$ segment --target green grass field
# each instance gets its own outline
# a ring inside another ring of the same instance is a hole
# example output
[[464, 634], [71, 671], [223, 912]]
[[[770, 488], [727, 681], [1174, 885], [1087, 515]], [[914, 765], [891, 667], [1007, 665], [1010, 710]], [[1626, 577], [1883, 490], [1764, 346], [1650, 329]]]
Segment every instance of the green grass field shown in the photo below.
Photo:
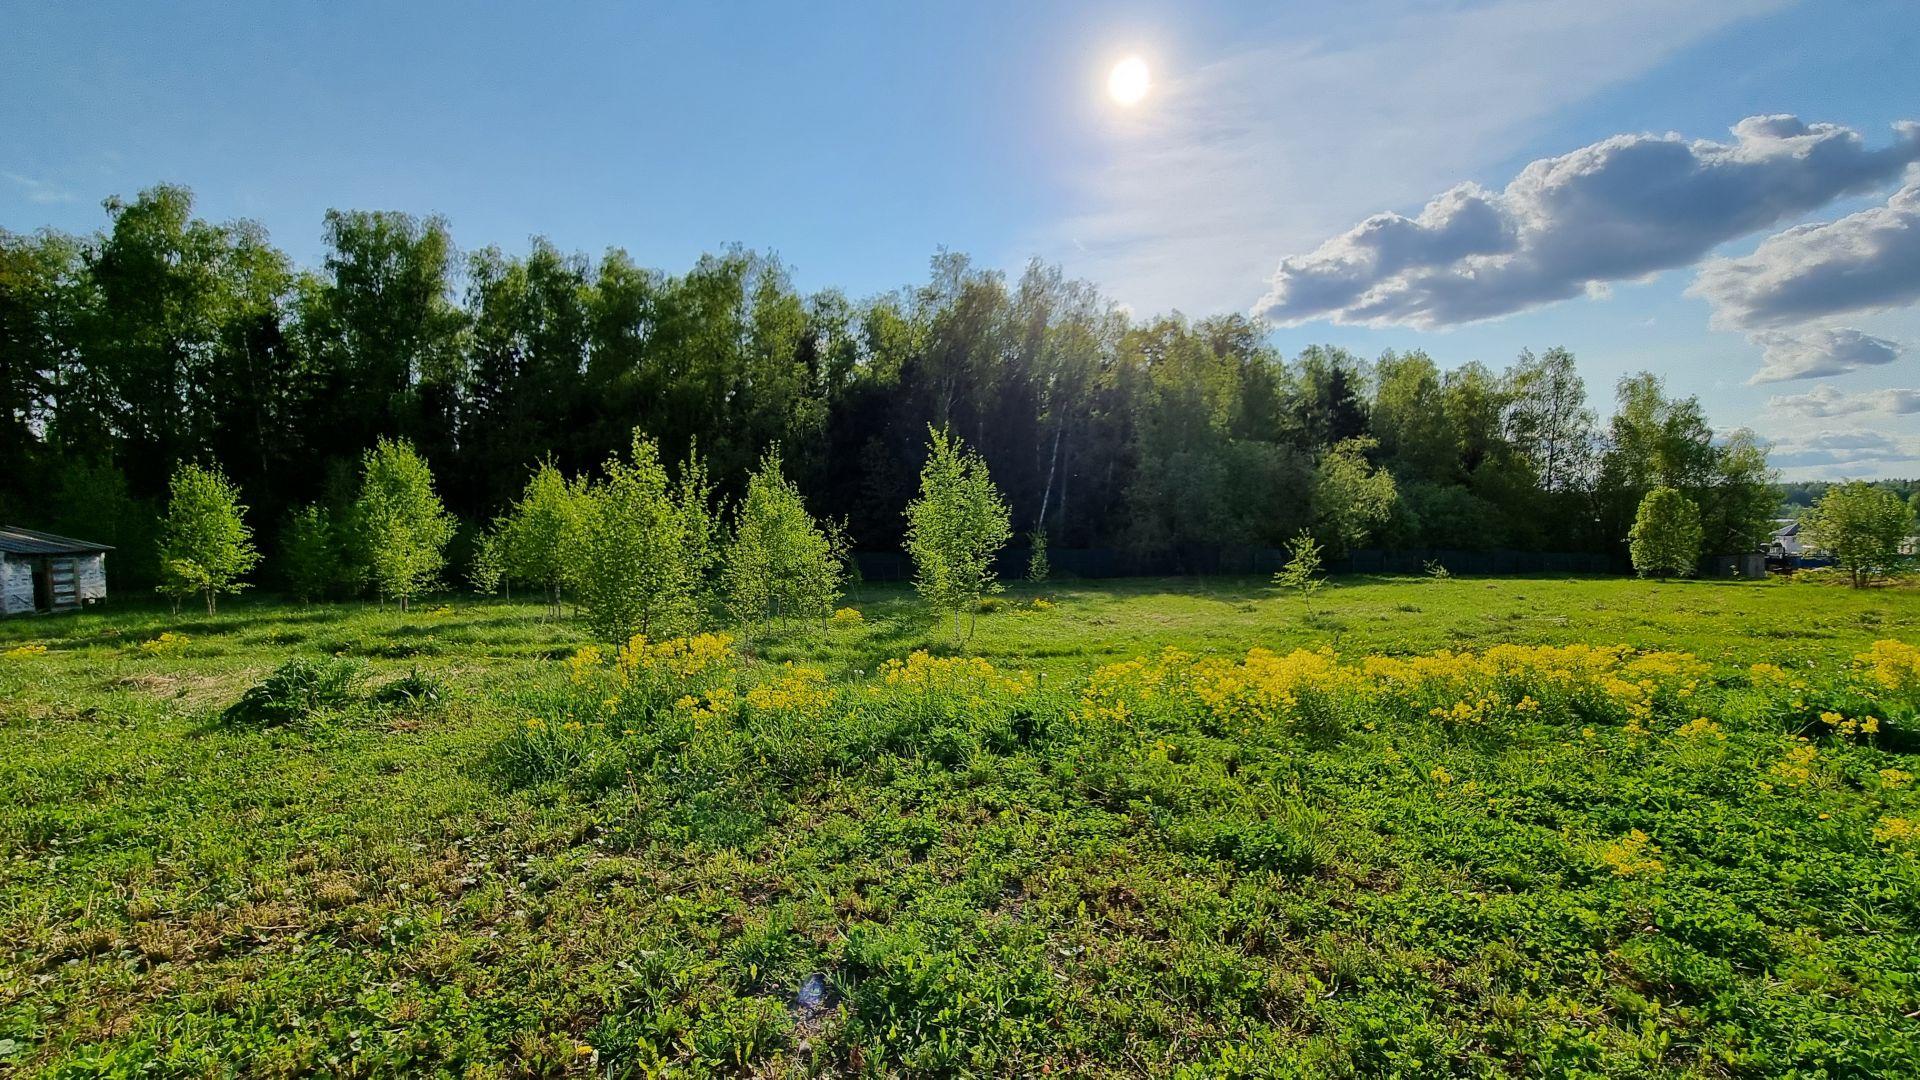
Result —
[[[1305, 603], [1252, 581], [1147, 580], [1016, 589], [990, 606], [964, 651], [900, 589], [869, 588], [848, 601], [863, 617], [704, 654], [658, 649], [595, 657], [578, 622], [541, 620], [538, 605], [455, 598], [405, 615], [357, 604], [302, 608], [243, 598], [210, 619], [136, 605], [0, 625], [0, 1075], [1507, 1075], [1920, 1076], [1920, 652], [1874, 642], [1920, 643], [1920, 593], [1767, 583], [1352, 579]], [[277, 714], [227, 709], [292, 657], [356, 661], [362, 680], [339, 701]]]

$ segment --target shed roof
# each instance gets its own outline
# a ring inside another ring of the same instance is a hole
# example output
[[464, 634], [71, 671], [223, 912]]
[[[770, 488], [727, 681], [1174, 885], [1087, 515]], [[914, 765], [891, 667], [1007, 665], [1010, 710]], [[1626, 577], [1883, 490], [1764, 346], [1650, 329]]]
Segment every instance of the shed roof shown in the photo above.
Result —
[[101, 552], [113, 550], [113, 546], [12, 526], [0, 527], [0, 553], [40, 555]]

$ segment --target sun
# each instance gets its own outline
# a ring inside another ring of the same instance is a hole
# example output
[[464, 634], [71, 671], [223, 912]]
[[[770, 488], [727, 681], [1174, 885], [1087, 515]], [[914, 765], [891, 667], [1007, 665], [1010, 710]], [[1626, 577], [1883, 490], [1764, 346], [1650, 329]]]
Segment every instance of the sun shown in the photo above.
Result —
[[1144, 99], [1151, 85], [1150, 73], [1145, 61], [1137, 56], [1131, 56], [1121, 61], [1113, 68], [1108, 80], [1108, 94], [1118, 104], [1131, 107]]

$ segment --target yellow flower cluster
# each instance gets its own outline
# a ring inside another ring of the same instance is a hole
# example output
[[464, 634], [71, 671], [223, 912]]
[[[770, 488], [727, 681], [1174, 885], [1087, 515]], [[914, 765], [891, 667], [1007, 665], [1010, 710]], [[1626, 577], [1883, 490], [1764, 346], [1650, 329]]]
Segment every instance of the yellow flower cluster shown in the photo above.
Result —
[[882, 670], [883, 681], [888, 687], [917, 689], [926, 692], [960, 693], [979, 696], [998, 693], [1016, 695], [1031, 691], [1035, 684], [1032, 674], [1025, 672], [1004, 673], [997, 670], [991, 663], [980, 657], [934, 657], [920, 649], [904, 660], [888, 659]]
[[1856, 655], [1855, 660], [1864, 670], [1869, 679], [1883, 688], [1894, 691], [1920, 693], [1920, 647], [1892, 640], [1875, 641], [1867, 652]]
[[1913, 781], [1914, 775], [1910, 772], [1896, 768], [1882, 768], [1878, 773], [1882, 788], [1891, 790], [1901, 788]]
[[1615, 876], [1630, 877], [1641, 875], [1656, 875], [1665, 871], [1664, 862], [1659, 858], [1660, 850], [1643, 831], [1634, 828], [1627, 836], [1606, 845], [1599, 852], [1599, 859], [1607, 865]]
[[692, 677], [724, 663], [730, 658], [733, 639], [729, 635], [705, 633], [689, 637], [649, 642], [645, 635], [634, 635], [617, 653], [614, 666], [623, 684], [628, 684], [636, 677], [666, 676], [683, 679]]
[[1724, 741], [1729, 737], [1720, 726], [1706, 717], [1699, 717], [1694, 720], [1677, 727], [1673, 733], [1676, 737], [1686, 739], [1713, 739]]
[[1813, 745], [1802, 740], [1789, 750], [1785, 758], [1773, 765], [1770, 770], [1771, 774], [1794, 786], [1803, 786], [1813, 781], [1818, 751]]
[[4, 655], [8, 657], [17, 657], [21, 658], [44, 655], [48, 650], [44, 644], [24, 644], [6, 650]]
[[1878, 733], [1880, 721], [1877, 717], [1870, 716], [1857, 718], [1851, 718], [1837, 712], [1823, 711], [1819, 718], [1835, 735], [1848, 736], [1859, 734], [1869, 735]]
[[842, 607], [834, 611], [830, 621], [836, 625], [853, 625], [863, 623], [863, 617], [859, 610], [849, 607]]
[[1882, 817], [1873, 829], [1873, 840], [1893, 850], [1911, 854], [1920, 853], [1920, 822], [1900, 817]]
[[151, 654], [162, 654], [175, 650], [188, 643], [191, 639], [188, 635], [163, 632], [158, 637], [142, 642], [140, 648], [144, 651]]
[[580, 648], [565, 661], [572, 682], [576, 684], [584, 682], [590, 674], [600, 669], [604, 662], [604, 653], [598, 645], [588, 644]]
[[1529, 721], [1547, 711], [1578, 706], [1583, 713], [1609, 712], [1643, 735], [1657, 707], [1675, 709], [1696, 692], [1709, 669], [1691, 654], [1678, 652], [1635, 653], [1628, 647], [1499, 645], [1480, 653], [1443, 651], [1415, 657], [1367, 656], [1356, 665], [1342, 665], [1332, 649], [1300, 650], [1283, 655], [1255, 648], [1239, 663], [1169, 649], [1154, 660], [1138, 659], [1097, 669], [1084, 691], [1080, 715], [1090, 719], [1123, 720], [1155, 702], [1175, 708], [1195, 707], [1219, 726], [1244, 730], [1263, 723], [1327, 720], [1333, 707], [1343, 702], [1410, 715], [1425, 715], [1455, 726], [1486, 726]]
[[737, 700], [734, 691], [727, 687], [718, 687], [699, 694], [686, 694], [676, 701], [676, 707], [689, 713], [697, 723], [725, 716], [733, 711]]
[[756, 711], [789, 713], [810, 719], [823, 718], [834, 699], [834, 692], [827, 684], [825, 672], [817, 668], [796, 666], [788, 662], [778, 676], [754, 686], [746, 694], [746, 703]]

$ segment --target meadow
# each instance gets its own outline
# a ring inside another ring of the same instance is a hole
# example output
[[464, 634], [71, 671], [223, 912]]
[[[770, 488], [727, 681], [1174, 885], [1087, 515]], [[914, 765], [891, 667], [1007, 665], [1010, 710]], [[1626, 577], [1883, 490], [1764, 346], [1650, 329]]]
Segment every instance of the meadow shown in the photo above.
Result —
[[1789, 584], [1460, 578], [1338, 580], [1309, 601], [1249, 580], [1140, 580], [1019, 587], [989, 603], [964, 647], [901, 589], [863, 587], [827, 625], [610, 645], [531, 603], [452, 597], [410, 611], [240, 598], [209, 618], [138, 604], [0, 625], [0, 1076], [514, 1075], [1920, 1076], [1920, 593]]

